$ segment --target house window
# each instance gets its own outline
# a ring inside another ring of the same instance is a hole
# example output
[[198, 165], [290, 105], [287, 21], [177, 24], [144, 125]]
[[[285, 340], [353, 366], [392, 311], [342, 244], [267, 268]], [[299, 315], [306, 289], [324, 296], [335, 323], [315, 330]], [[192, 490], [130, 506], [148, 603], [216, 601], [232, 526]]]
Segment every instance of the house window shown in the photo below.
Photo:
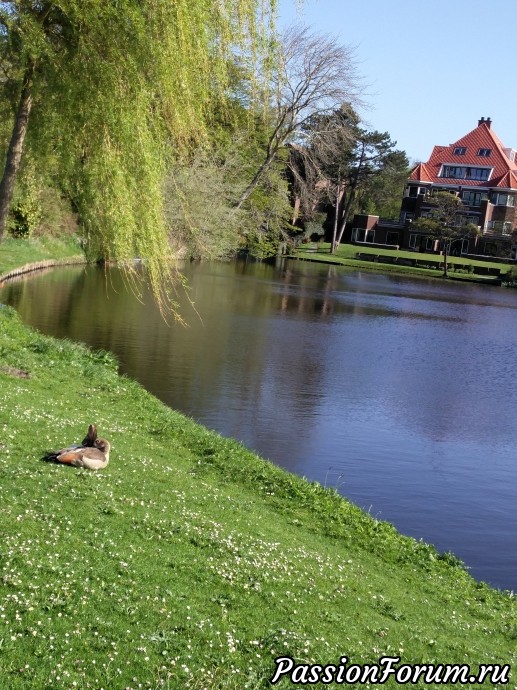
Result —
[[467, 174], [466, 179], [482, 180], [488, 180], [490, 176], [491, 172], [491, 168], [467, 168]]
[[466, 176], [467, 168], [463, 167], [456, 166], [445, 165], [442, 170], [441, 177], [447, 178], [464, 179]]
[[468, 254], [469, 247], [469, 243], [468, 239], [462, 239], [461, 241], [460, 254]]
[[467, 148], [465, 147], [456, 147], [453, 152], [454, 155], [465, 155], [467, 150]]
[[459, 256], [463, 254], [467, 254], [469, 246], [469, 240], [465, 238], [463, 239], [459, 239], [453, 241], [448, 244], [448, 251], [451, 256]]
[[485, 157], [489, 157], [491, 154], [491, 149], [489, 148], [480, 148], [478, 151], [477, 155], [480, 156]]
[[488, 199], [488, 194], [485, 192], [463, 191], [462, 196], [462, 200], [465, 205], [473, 207], [477, 207], [481, 205], [481, 201]]
[[419, 195], [425, 195], [427, 191], [426, 187], [409, 186], [407, 190], [407, 196], [412, 198], [416, 198]]
[[386, 233], [386, 243], [388, 244], [392, 244], [394, 245], [399, 244], [399, 232], [395, 232], [391, 231]]
[[488, 180], [492, 171], [492, 168], [479, 168], [447, 165], [443, 165], [439, 176], [443, 178], [465, 179], [478, 180]]
[[512, 230], [512, 223], [508, 221], [487, 221], [487, 230], [493, 230], [493, 231], [503, 235], [510, 235]]
[[426, 235], [416, 234], [411, 233], [409, 237], [409, 247], [413, 249], [421, 250], [434, 251], [435, 245], [436, 240], [432, 237]]
[[484, 254], [487, 255], [493, 256], [497, 256], [498, 248], [497, 244], [493, 242], [485, 242], [484, 245]]
[[495, 205], [513, 207], [515, 206], [515, 196], [511, 194], [503, 193], [494, 194], [492, 198], [492, 203]]
[[457, 217], [456, 215], [456, 220], [455, 225], [460, 227], [465, 225], [472, 224], [477, 226], [479, 224], [479, 220], [476, 216], [464, 215], [458, 215]]
[[361, 242], [366, 242], [373, 243], [374, 241], [375, 232], [373, 229], [353, 228], [351, 237], [352, 241]]

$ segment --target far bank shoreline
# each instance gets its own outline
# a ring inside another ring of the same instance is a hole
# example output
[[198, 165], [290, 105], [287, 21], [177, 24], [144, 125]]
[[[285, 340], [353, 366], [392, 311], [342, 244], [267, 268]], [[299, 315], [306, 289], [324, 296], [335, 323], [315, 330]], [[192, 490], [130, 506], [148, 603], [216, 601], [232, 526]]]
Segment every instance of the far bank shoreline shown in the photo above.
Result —
[[[300, 248], [296, 250], [294, 254], [285, 255], [285, 258], [337, 266], [342, 266], [350, 269], [380, 273], [390, 275], [410, 275], [445, 281], [449, 280], [458, 282], [473, 283], [499, 287], [505, 284], [505, 277], [510, 275], [512, 264], [498, 264], [471, 260], [461, 261], [449, 257], [449, 273], [445, 277], [436, 259], [430, 259], [430, 263], [437, 263], [435, 268], [416, 267], [397, 263], [397, 259], [404, 260], [411, 256], [408, 252], [371, 250], [353, 245], [342, 244], [334, 255], [325, 249], [313, 248], [306, 249]], [[474, 267], [481, 267], [488, 270], [496, 267], [501, 271], [499, 276], [481, 275], [474, 273]], [[472, 273], [466, 272], [467, 267], [471, 267]], [[361, 254], [363, 258], [357, 258], [356, 254]], [[387, 261], [382, 261], [385, 256]]]
[[26, 274], [31, 273], [50, 268], [72, 265], [85, 265], [88, 263], [85, 257], [78, 256], [64, 259], [48, 259], [40, 261], [31, 262], [10, 270], [0, 276], [0, 285], [5, 282]]

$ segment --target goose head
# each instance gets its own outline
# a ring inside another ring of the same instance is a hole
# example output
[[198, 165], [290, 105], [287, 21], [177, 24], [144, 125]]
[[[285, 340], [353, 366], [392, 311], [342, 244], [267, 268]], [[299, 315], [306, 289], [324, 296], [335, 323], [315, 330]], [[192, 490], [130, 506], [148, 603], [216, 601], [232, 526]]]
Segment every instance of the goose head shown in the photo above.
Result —
[[105, 439], [99, 438], [94, 441], [93, 446], [106, 455], [108, 455], [110, 451], [110, 443]]

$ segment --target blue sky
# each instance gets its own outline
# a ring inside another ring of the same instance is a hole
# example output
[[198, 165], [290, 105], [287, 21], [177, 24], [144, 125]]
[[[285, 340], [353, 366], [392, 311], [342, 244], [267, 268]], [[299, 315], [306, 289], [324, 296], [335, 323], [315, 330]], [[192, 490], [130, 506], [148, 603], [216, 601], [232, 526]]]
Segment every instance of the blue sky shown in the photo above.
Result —
[[517, 0], [496, 0], [490, 4], [483, 0], [432, 0], [420, 3], [413, 0], [279, 0], [279, 28], [298, 20], [323, 33], [337, 36], [343, 44], [355, 46], [359, 70], [368, 86], [367, 101], [371, 108], [361, 114], [369, 129], [389, 132], [399, 148], [405, 150], [411, 161], [427, 160], [434, 145], [449, 145], [476, 127], [480, 117], [491, 117], [493, 129], [506, 146], [517, 148], [517, 94], [515, 33], [517, 28]]

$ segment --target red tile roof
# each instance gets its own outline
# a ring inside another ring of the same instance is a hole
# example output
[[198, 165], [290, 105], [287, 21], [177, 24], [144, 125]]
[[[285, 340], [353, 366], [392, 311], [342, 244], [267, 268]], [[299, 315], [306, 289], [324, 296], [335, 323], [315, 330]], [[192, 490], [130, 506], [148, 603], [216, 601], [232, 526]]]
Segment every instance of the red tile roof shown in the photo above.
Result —
[[419, 163], [414, 170], [410, 173], [409, 179], [418, 181], [427, 182], [432, 182], [433, 180], [427, 168], [425, 163]]
[[[504, 151], [505, 147], [486, 121], [481, 121], [476, 128], [449, 146], [435, 146], [429, 160], [425, 163], [418, 164], [408, 178], [412, 180], [450, 186], [517, 189], [517, 164], [509, 159]], [[463, 179], [457, 179], [438, 177], [443, 165], [452, 165], [474, 167], [492, 167], [492, 172], [489, 180]], [[490, 156], [478, 156], [479, 149], [490, 149]], [[461, 155], [453, 153], [456, 148], [466, 148], [465, 154]]]
[[510, 189], [517, 189], [517, 174], [513, 170], [507, 172], [498, 182], [497, 187], [501, 188]]

